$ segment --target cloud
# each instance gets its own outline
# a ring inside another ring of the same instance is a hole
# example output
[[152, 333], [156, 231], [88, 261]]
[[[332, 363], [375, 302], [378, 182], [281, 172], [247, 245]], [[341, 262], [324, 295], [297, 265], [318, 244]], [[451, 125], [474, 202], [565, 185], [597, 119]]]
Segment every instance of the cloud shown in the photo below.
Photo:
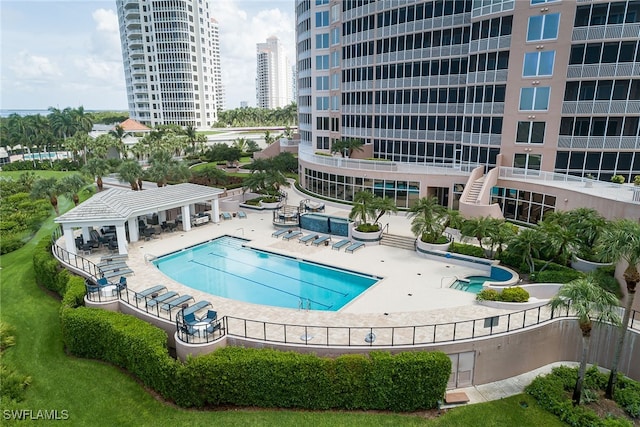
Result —
[[56, 79], [62, 76], [62, 73], [59, 66], [46, 57], [31, 54], [24, 50], [19, 52], [17, 56], [13, 58], [13, 60], [9, 67], [20, 80], [30, 80], [34, 83], [45, 83]]
[[107, 60], [122, 62], [122, 56], [120, 40], [118, 19], [115, 11], [101, 8], [96, 10], [92, 13], [92, 17], [95, 23], [95, 30], [91, 36], [90, 50], [92, 54], [99, 55]]
[[[268, 37], [274, 35], [280, 39], [290, 61], [294, 63], [294, 21], [293, 10], [287, 13], [273, 5], [274, 2], [253, 2], [233, 0], [220, 0], [215, 3], [213, 14], [220, 24], [221, 61], [224, 85], [226, 90], [227, 108], [238, 108], [241, 101], [248, 101], [250, 105], [255, 105], [256, 49], [256, 44], [265, 42]], [[287, 6], [291, 9], [291, 2], [275, 2]]]

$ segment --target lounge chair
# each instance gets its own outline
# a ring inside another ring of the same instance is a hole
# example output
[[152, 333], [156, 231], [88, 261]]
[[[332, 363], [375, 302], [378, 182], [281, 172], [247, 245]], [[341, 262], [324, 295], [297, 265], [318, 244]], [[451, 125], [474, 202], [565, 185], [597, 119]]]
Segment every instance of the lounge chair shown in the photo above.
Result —
[[122, 260], [126, 260], [128, 257], [128, 255], [109, 255], [101, 258], [101, 262], [110, 262]]
[[226, 212], [222, 212], [221, 215], [224, 220], [228, 220], [232, 219], [232, 215], [230, 213]]
[[184, 303], [186, 309], [187, 302], [194, 299], [191, 295], [183, 295], [167, 303], [162, 304], [161, 306], [161, 310], [167, 311], [171, 311], [173, 308], [182, 306]]
[[332, 249], [339, 250], [344, 247], [352, 243], [351, 242], [349, 239], [344, 239], [337, 242], [332, 245]]
[[319, 237], [318, 235], [314, 234], [308, 234], [310, 235], [303, 236], [298, 239], [299, 243], [303, 243], [308, 244], [310, 241], [314, 240]]
[[97, 267], [103, 272], [111, 271], [123, 268], [127, 268], [128, 267], [125, 261], [117, 261], [115, 262], [101, 263], [97, 264]]
[[104, 277], [108, 278], [112, 278], [112, 277], [125, 275], [134, 273], [132, 272], [134, 271], [128, 268], [119, 268], [111, 271], [104, 272]]
[[171, 299], [175, 297], [179, 294], [178, 293], [174, 291], [170, 291], [160, 295], [152, 299], [147, 301], [146, 305], [148, 306], [146, 307], [154, 307], [158, 305], [160, 303], [162, 303]]
[[166, 286], [162, 285], [157, 285], [152, 287], [136, 293], [136, 299], [140, 300], [152, 295], [155, 293], [159, 293], [161, 291], [166, 290]]
[[302, 234], [301, 232], [296, 230], [297, 231], [292, 231], [283, 235], [283, 240], [289, 240]]
[[198, 301], [198, 302], [184, 309], [183, 310], [183, 317], [185, 317], [190, 314], [193, 314], [199, 310], [211, 305], [211, 303], [207, 301]]
[[237, 211], [237, 217], [241, 219], [246, 219], [247, 217], [246, 213], [243, 211]]
[[349, 246], [345, 249], [345, 252], [353, 253], [356, 250], [364, 246], [366, 244], [363, 242], [355, 242]]
[[281, 229], [272, 233], [272, 237], [279, 237], [284, 234], [290, 231], [290, 229]]
[[330, 239], [330, 237], [328, 236], [321, 236], [313, 240], [312, 245], [316, 246], [320, 246], [321, 244], [325, 243], [327, 246]]

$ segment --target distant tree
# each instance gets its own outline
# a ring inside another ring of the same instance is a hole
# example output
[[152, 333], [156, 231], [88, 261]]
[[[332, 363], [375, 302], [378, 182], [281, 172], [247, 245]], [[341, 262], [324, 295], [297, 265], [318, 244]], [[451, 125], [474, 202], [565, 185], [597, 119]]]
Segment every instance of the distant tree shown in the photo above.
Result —
[[79, 201], [79, 194], [81, 190], [87, 186], [87, 182], [81, 175], [76, 173], [76, 174], [67, 175], [60, 179], [59, 184], [59, 188], [61, 193], [73, 201], [74, 205], [78, 207]]
[[363, 143], [361, 139], [352, 138], [348, 138], [333, 142], [331, 149], [331, 153], [340, 153], [344, 158], [346, 156], [351, 157], [354, 151], [363, 151]]
[[138, 181], [143, 174], [143, 170], [139, 163], [135, 160], [124, 160], [118, 170], [119, 180], [127, 182], [130, 184], [132, 190], [136, 191], [140, 189], [138, 185]]
[[48, 198], [51, 205], [59, 216], [58, 203], [58, 196], [60, 193], [60, 187], [57, 179], [52, 177], [53, 178], [42, 178], [35, 181], [32, 188], [31, 192], [31, 196], [35, 199], [44, 198]]
[[102, 158], [94, 157], [87, 162], [83, 170], [95, 178], [98, 191], [103, 191], [103, 183], [102, 178], [111, 171], [108, 162]]

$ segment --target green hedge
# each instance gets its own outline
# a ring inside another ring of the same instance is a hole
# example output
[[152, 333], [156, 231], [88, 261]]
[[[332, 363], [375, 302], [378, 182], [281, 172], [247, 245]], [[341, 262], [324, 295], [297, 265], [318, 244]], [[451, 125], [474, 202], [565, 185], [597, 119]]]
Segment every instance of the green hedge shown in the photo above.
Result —
[[482, 258], [486, 258], [485, 255], [484, 250], [478, 246], [460, 243], [453, 242], [450, 247], [449, 251], [452, 252], [475, 257]]
[[481, 301], [491, 301], [514, 302], [527, 302], [530, 296], [528, 292], [524, 289], [516, 286], [517, 287], [512, 287], [504, 288], [501, 293], [494, 289], [483, 289], [476, 295], [476, 300]]
[[229, 405], [315, 409], [343, 408], [347, 409], [409, 411], [436, 407], [444, 395], [451, 368], [451, 360], [442, 352], [405, 352], [394, 356], [383, 352], [372, 352], [369, 356], [357, 355], [342, 356], [335, 359], [321, 358], [313, 355], [264, 349], [250, 349], [226, 347], [209, 354], [189, 359], [179, 373], [177, 383], [181, 389], [176, 395], [176, 402], [181, 406], [206, 406]]
[[60, 293], [63, 297], [60, 313], [63, 341], [67, 351], [76, 356], [103, 360], [127, 370], [165, 398], [185, 407], [202, 407], [214, 405], [225, 405], [319, 409], [337, 408], [406, 411], [435, 408], [444, 395], [451, 369], [450, 359], [442, 352], [407, 352], [392, 356], [387, 353], [375, 352], [368, 356], [352, 355], [329, 359], [312, 355], [263, 349], [249, 349], [234, 347], [223, 348], [210, 354], [190, 358], [183, 364], [170, 357], [166, 344], [167, 337], [164, 331], [136, 317], [106, 310], [82, 307], [85, 288], [83, 279], [60, 269], [57, 262], [50, 252], [49, 239], [39, 242], [34, 254], [33, 261], [37, 281], [47, 288]]

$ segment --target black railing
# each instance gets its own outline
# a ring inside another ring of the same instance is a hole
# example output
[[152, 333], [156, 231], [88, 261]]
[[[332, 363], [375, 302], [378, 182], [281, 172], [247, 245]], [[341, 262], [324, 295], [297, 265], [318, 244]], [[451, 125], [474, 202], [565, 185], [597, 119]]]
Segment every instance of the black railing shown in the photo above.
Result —
[[[163, 309], [165, 303], [148, 305], [155, 295], [146, 296], [126, 288], [120, 288], [115, 285], [101, 289], [88, 280], [87, 285], [87, 300], [100, 302], [118, 300], [156, 317], [170, 321], [175, 321], [178, 339], [187, 343], [206, 343], [214, 341], [225, 335], [265, 342], [328, 347], [394, 347], [449, 343], [484, 338], [496, 335], [509, 333], [548, 323], [556, 319], [573, 317], [569, 309], [554, 311], [547, 305], [506, 314], [475, 319], [452, 322], [410, 326], [346, 326], [342, 327], [301, 325], [260, 321], [230, 316], [226, 316], [213, 320], [201, 321], [188, 325], [181, 316], [184, 306], [168, 306], [168, 310]], [[58, 258], [82, 270], [93, 280], [99, 270], [93, 263], [79, 256], [69, 256], [67, 251], [56, 245], [54, 240], [52, 247]], [[640, 312], [633, 310], [631, 314], [628, 328], [640, 331]]]
[[62, 233], [61, 228], [56, 228], [53, 232], [51, 238], [52, 246], [52, 252], [56, 258], [74, 268], [81, 271], [83, 276], [90, 279], [96, 280], [101, 275], [101, 271], [97, 265], [91, 261], [79, 255], [71, 253], [57, 244], [57, 240], [61, 237]]

